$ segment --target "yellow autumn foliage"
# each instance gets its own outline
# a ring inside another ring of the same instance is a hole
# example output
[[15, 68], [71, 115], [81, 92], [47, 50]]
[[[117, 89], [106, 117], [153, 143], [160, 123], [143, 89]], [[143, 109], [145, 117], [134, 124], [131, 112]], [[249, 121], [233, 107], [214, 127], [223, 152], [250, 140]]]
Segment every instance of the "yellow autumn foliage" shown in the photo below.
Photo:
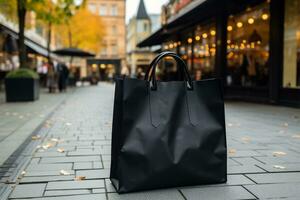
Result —
[[74, 47], [83, 49], [87, 51], [92, 52], [97, 54], [101, 48], [102, 40], [105, 34], [105, 28], [102, 22], [101, 17], [92, 13], [84, 7], [77, 11], [75, 15], [71, 17], [69, 21], [60, 25], [56, 26], [56, 32], [60, 37], [60, 39], [64, 47]]

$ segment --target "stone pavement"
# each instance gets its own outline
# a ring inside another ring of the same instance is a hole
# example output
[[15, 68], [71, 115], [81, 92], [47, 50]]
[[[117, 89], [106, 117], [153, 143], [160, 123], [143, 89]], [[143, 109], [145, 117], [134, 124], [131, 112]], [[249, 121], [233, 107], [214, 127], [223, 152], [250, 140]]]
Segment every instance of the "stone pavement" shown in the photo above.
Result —
[[67, 199], [104, 200], [177, 200], [243, 199], [300, 199], [300, 109], [243, 103], [226, 103], [228, 154], [228, 180], [227, 184], [176, 188], [120, 195], [116, 193], [109, 180], [112, 111], [113, 101], [113, 85], [103, 83], [98, 86], [81, 88], [77, 89], [36, 132], [37, 137], [33, 137], [29, 145], [21, 154], [28, 158], [25, 166], [20, 169], [15, 178], [2, 179], [3, 199], [9, 196], [9, 199], [63, 200]]
[[25, 140], [34, 130], [40, 124], [46, 119], [47, 119], [49, 114], [59, 105], [60, 105], [70, 92], [65, 94], [49, 94], [45, 89], [41, 89], [40, 100], [33, 102], [11, 103], [5, 103], [5, 96], [4, 92], [0, 92], [0, 152], [0, 167], [7, 159]]

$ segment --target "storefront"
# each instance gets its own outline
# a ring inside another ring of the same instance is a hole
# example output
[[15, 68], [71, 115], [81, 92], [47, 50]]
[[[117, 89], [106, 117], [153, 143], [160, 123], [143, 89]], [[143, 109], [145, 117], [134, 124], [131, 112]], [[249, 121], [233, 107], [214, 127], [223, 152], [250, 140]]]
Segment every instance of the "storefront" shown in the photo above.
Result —
[[213, 77], [219, 77], [223, 79], [225, 87], [225, 94], [228, 99], [236, 99], [294, 105], [300, 106], [300, 0], [255, 0], [251, 1], [243, 0], [238, 1], [234, 0], [227, 0], [221, 1], [213, 0], [199, 1], [194, 0], [187, 7], [170, 18], [162, 28], [139, 44], [140, 47], [162, 44], [162, 50], [174, 51], [179, 54], [186, 62], [191, 73], [196, 80], [206, 79]]

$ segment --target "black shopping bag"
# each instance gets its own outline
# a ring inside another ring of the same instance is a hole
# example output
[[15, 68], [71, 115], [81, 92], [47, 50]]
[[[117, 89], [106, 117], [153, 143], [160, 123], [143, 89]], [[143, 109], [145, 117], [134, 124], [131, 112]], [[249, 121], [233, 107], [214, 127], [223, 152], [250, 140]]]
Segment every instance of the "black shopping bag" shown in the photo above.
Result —
[[[184, 61], [178, 56], [171, 52], [163, 52], [152, 62], [144, 80], [126, 78], [116, 79], [113, 119], [111, 165], [110, 178], [117, 191], [121, 193], [162, 188], [204, 184], [226, 183], [227, 157], [225, 129], [224, 104], [221, 81], [216, 79], [197, 81], [192, 81]], [[179, 70], [184, 76], [184, 80], [167, 82], [157, 81], [155, 74], [156, 65], [164, 56], [171, 56], [176, 60]]]

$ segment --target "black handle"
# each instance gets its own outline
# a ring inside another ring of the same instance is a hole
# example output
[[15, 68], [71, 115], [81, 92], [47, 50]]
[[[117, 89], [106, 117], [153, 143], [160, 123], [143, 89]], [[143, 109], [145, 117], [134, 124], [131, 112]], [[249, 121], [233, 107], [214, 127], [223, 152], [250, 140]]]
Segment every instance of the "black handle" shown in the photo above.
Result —
[[185, 76], [184, 75], [186, 82], [187, 80], [187, 86], [189, 90], [193, 89], [192, 80], [186, 66], [185, 62], [176, 54], [172, 52], [167, 51], [161, 53], [151, 62], [150, 66], [147, 71], [145, 75], [145, 80], [147, 80], [151, 81], [152, 85], [151, 86], [152, 91], [157, 89], [156, 73], [156, 67], [160, 60], [167, 56], [172, 57], [176, 61], [180, 68], [181, 69], [180, 72], [183, 72]]

